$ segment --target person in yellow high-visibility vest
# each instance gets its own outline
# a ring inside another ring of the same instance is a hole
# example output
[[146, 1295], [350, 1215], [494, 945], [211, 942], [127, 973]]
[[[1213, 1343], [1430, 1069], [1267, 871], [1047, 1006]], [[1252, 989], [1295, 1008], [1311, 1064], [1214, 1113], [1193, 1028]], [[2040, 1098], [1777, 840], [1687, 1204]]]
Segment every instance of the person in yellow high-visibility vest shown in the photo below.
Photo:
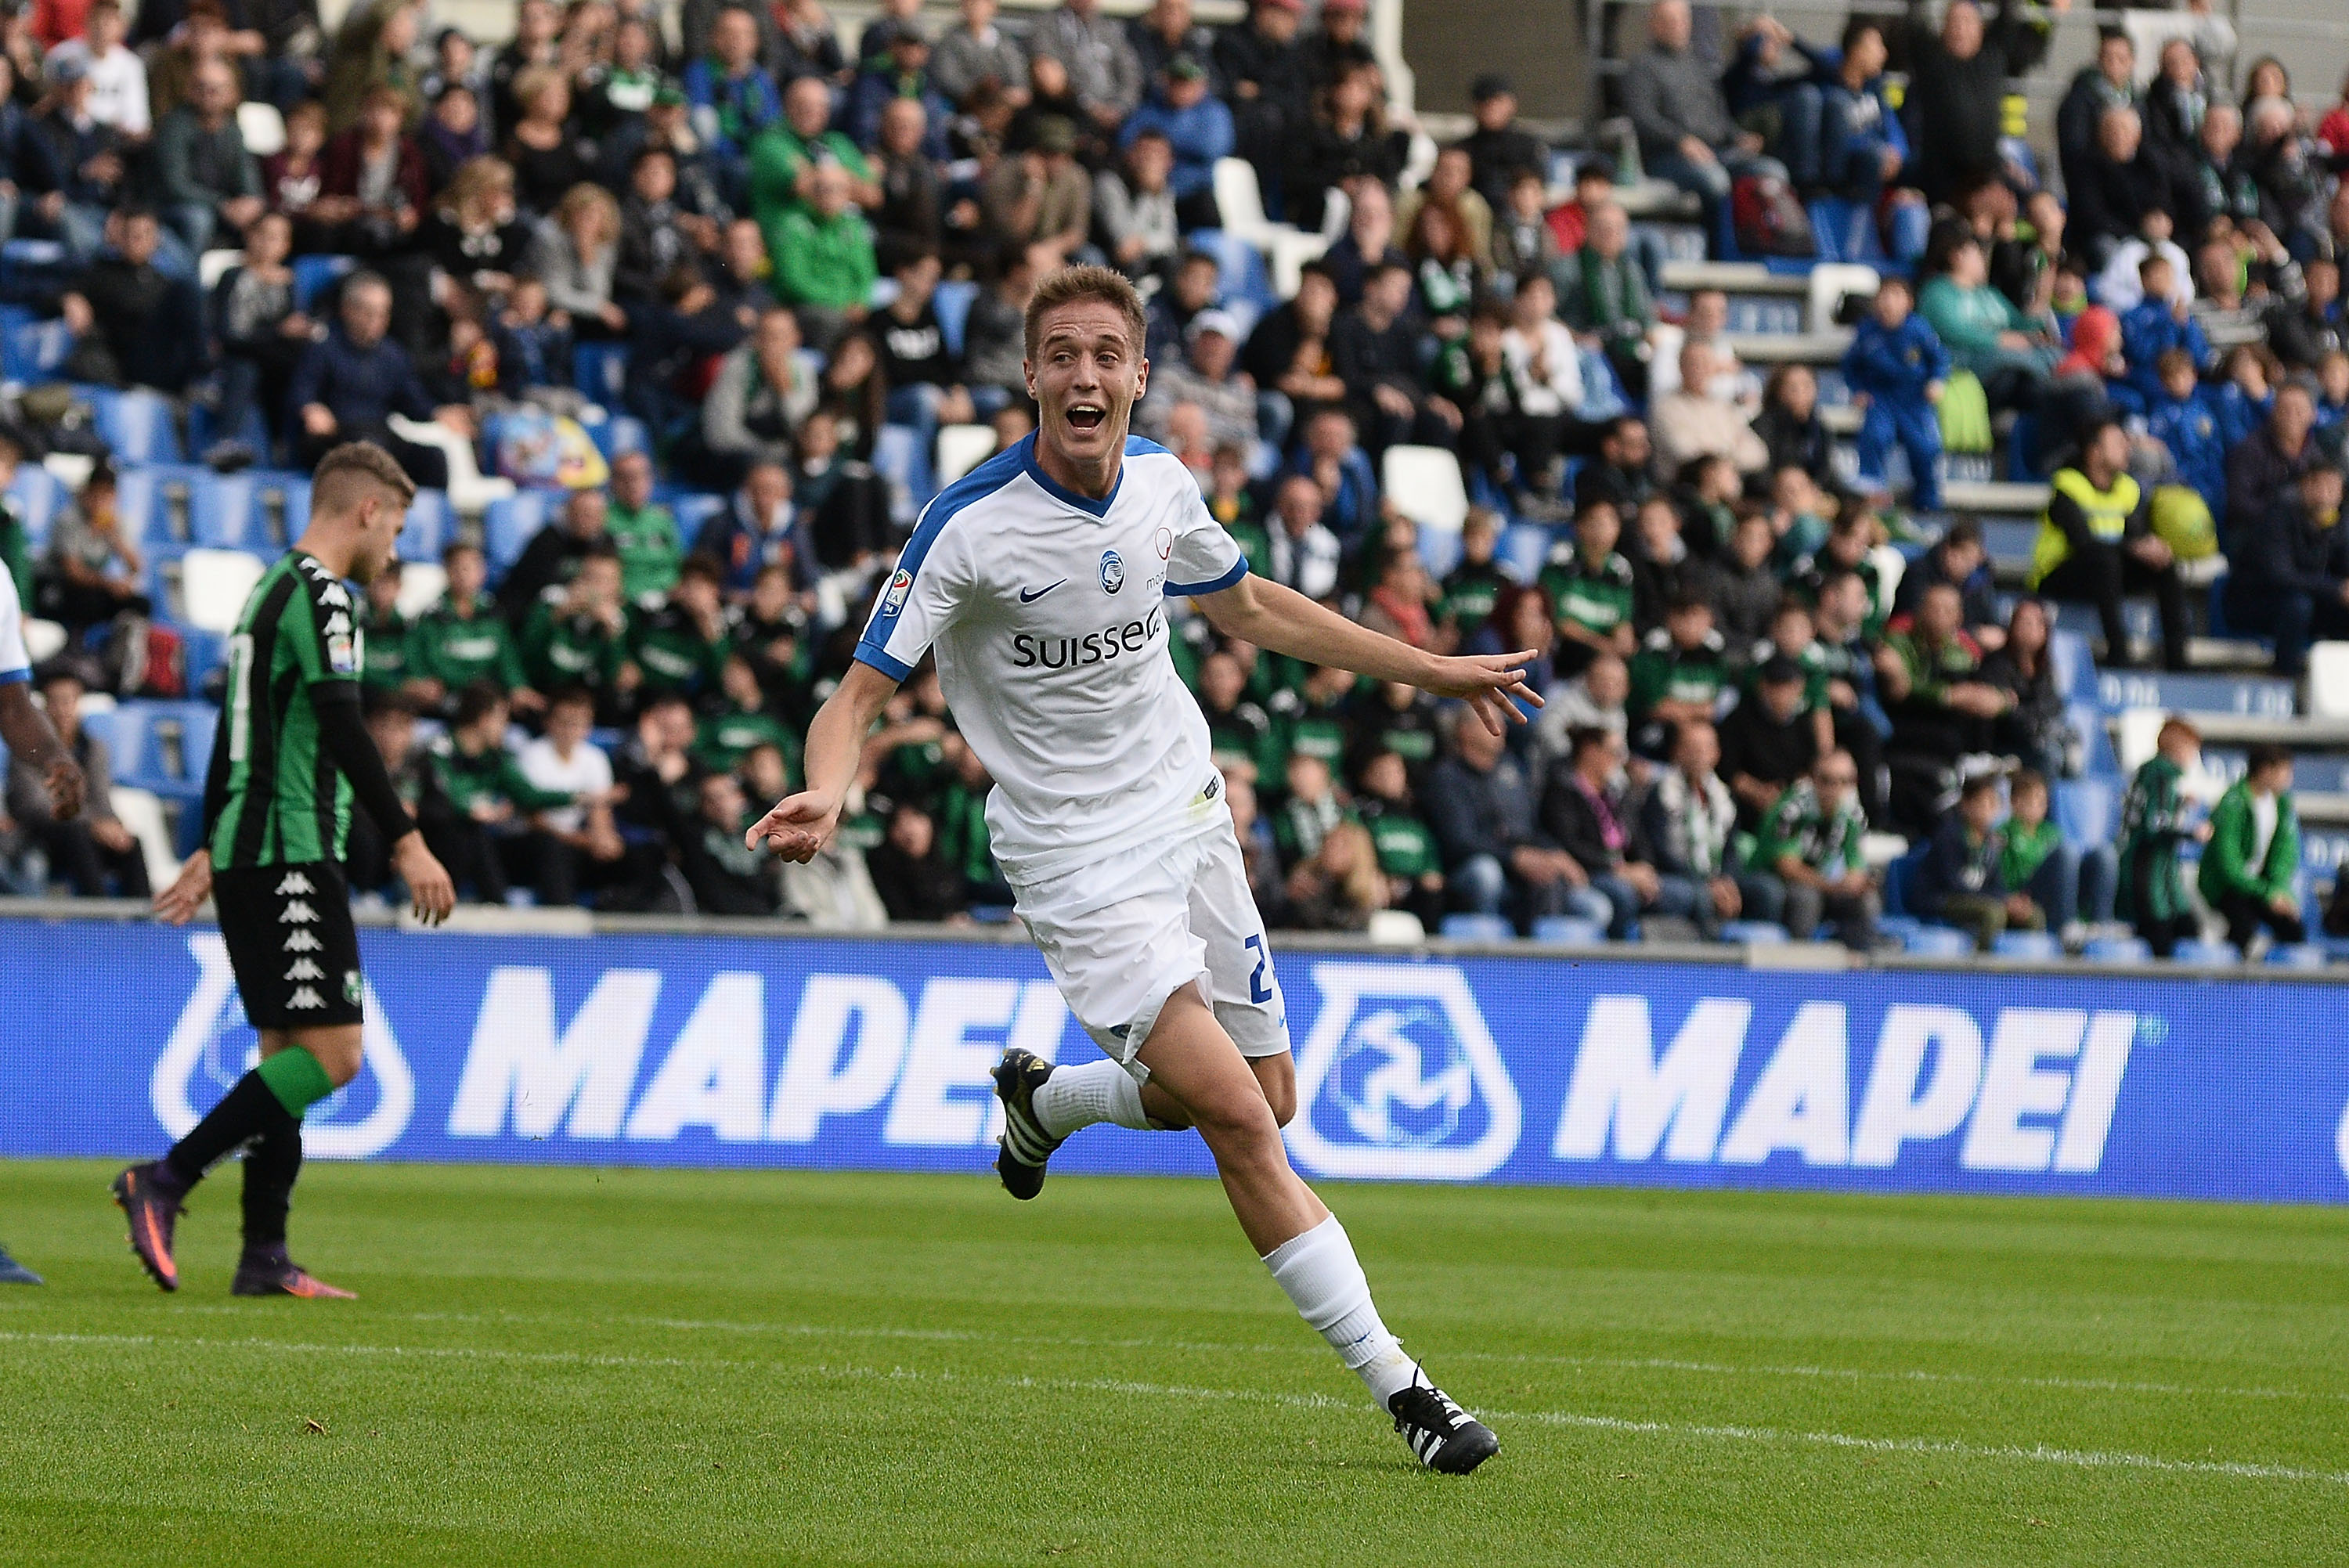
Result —
[[2158, 603], [2165, 667], [2185, 669], [2190, 613], [2171, 549], [2150, 530], [2147, 493], [2127, 470], [2130, 442], [2118, 420], [2107, 418], [2093, 422], [2085, 433], [2077, 463], [2058, 470], [2052, 480], [2053, 491], [2033, 550], [2028, 584], [2033, 592], [2051, 600], [2088, 602], [2096, 607], [2106, 642], [2107, 665], [2127, 664], [2130, 655], [2121, 606], [2127, 594], [2151, 593]]

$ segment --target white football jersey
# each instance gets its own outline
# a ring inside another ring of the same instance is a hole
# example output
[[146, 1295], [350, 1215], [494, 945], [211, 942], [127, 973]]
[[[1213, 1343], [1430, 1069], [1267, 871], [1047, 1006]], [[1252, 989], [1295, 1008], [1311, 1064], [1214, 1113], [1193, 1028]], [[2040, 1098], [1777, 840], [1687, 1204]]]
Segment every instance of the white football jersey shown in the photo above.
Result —
[[0, 684], [28, 682], [31, 678], [30, 661], [24, 635], [23, 613], [12, 576], [4, 567], [0, 567]]
[[1196, 818], [1226, 811], [1203, 715], [1169, 658], [1165, 599], [1212, 593], [1240, 582], [1247, 558], [1208, 511], [1192, 473], [1163, 446], [1130, 437], [1116, 488], [1104, 502], [1066, 491], [1037, 465], [1032, 435], [947, 488], [926, 509], [864, 634], [854, 657], [900, 681], [934, 648], [944, 693], [963, 735], [997, 781], [986, 810], [995, 854], [1009, 878], [1033, 884], [1122, 849], [1182, 831]]

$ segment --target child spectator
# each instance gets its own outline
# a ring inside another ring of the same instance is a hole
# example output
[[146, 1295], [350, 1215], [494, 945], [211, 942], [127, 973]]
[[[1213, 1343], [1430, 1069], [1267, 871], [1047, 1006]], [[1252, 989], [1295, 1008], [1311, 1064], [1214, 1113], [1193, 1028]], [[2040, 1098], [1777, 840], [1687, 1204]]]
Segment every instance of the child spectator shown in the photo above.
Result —
[[2003, 887], [2025, 892], [2038, 907], [2046, 927], [2071, 933], [2078, 923], [2099, 923], [2111, 920], [2116, 860], [2112, 844], [2093, 845], [2084, 856], [2064, 842], [2059, 826], [2050, 819], [2050, 790], [2045, 776], [2028, 769], [2014, 775], [2009, 787], [2011, 814], [2005, 827], [1999, 874]]
[[2226, 790], [2212, 811], [2198, 880], [2203, 901], [2227, 921], [2229, 941], [2252, 958], [2266, 931], [2284, 944], [2301, 944], [2306, 936], [2296, 884], [2300, 865], [2300, 834], [2292, 793], [2293, 760], [2285, 748], [2265, 742], [2250, 748], [2245, 774]]
[[1367, 928], [1371, 915], [1388, 906], [1388, 879], [1382, 874], [1372, 836], [1360, 822], [1348, 820], [1336, 824], [1311, 855], [1299, 861], [1287, 877], [1287, 923], [1299, 929], [1360, 932]]
[[2196, 363], [2187, 348], [2173, 347], [2163, 352], [2154, 366], [2159, 385], [2147, 409], [2147, 433], [2166, 449], [2175, 468], [2177, 479], [2200, 495], [2215, 518], [2226, 511], [2226, 469], [2228, 449], [2216, 410], [2198, 378]]
[[485, 681], [466, 685], [457, 696], [448, 732], [433, 744], [430, 755], [436, 783], [454, 811], [444, 836], [444, 862], [459, 887], [470, 887], [479, 903], [505, 903], [513, 882], [532, 885], [544, 903], [547, 892], [562, 892], [559, 881], [542, 882], [542, 872], [549, 870], [542, 835], [532, 820], [538, 813], [580, 803], [571, 791], [540, 789], [523, 772], [516, 757], [503, 747], [511, 712], [504, 696]]
[[[362, 677], [363, 695], [399, 694], [407, 685], [407, 642], [410, 621], [398, 608], [404, 571], [396, 554], [368, 582], [359, 613], [359, 625], [365, 639], [365, 658]], [[415, 717], [415, 707], [403, 696], [399, 702], [411, 722]]]
[[648, 690], [678, 692], [692, 696], [719, 687], [729, 646], [721, 592], [721, 567], [708, 556], [697, 554], [684, 561], [676, 584], [664, 607], [631, 618], [630, 653]]
[[1842, 365], [1846, 380], [1864, 415], [1857, 443], [1861, 474], [1881, 483], [1889, 449], [1897, 442], [1908, 456], [1912, 476], [1912, 505], [1920, 511], [1938, 511], [1940, 505], [1939, 466], [1942, 441], [1936, 412], [1951, 367], [1951, 356], [1930, 325], [1912, 312], [1913, 297], [1906, 280], [1889, 276], [1880, 284], [1869, 316], [1860, 323]]
[[622, 696], [634, 684], [627, 665], [627, 616], [622, 601], [620, 562], [607, 542], [588, 550], [567, 585], [539, 601], [524, 624], [520, 644], [525, 670], [535, 689], [551, 691], [563, 686], [583, 691], [592, 699], [598, 717], [616, 722]]
[[1502, 527], [1499, 515], [1485, 508], [1472, 508], [1462, 528], [1462, 557], [1444, 580], [1435, 613], [1457, 647], [1479, 633], [1492, 614], [1499, 593], [1515, 583], [1513, 574], [1495, 558]]
[[1630, 691], [1628, 704], [1634, 751], [1644, 758], [1661, 758], [1668, 752], [1670, 727], [1692, 719], [1713, 720], [1729, 676], [1726, 642], [1714, 628], [1713, 607], [1701, 596], [1685, 595], [1668, 605], [1662, 628], [1650, 634], [1630, 663]]
[[523, 747], [516, 760], [523, 777], [543, 794], [567, 796], [568, 803], [546, 808], [537, 814], [533, 842], [537, 860], [533, 879], [541, 903], [558, 906], [574, 903], [582, 893], [620, 893], [609, 902], [622, 908], [639, 903], [634, 889], [649, 879], [658, 853], [648, 844], [632, 848], [618, 832], [613, 813], [614, 773], [608, 755], [590, 739], [596, 698], [590, 691], [576, 686], [557, 689], [549, 700], [545, 734]]
[[699, 779], [693, 812], [682, 825], [678, 846], [681, 868], [698, 912], [711, 914], [754, 917], [773, 916], [781, 905], [780, 862], [761, 848], [746, 848], [743, 836], [753, 817], [740, 782], [732, 773], [715, 772]]
[[2199, 936], [2199, 922], [2188, 900], [2179, 864], [2179, 847], [2185, 840], [2206, 841], [2212, 831], [2208, 821], [2189, 827], [2182, 785], [2186, 774], [2199, 764], [2200, 732], [2186, 719], [2172, 717], [2164, 723], [2158, 735], [2156, 754], [2138, 769], [2124, 798], [2121, 812], [2116, 913], [2129, 923], [2158, 957], [2168, 958], [2178, 941]]
[[531, 388], [570, 387], [573, 344], [572, 320], [566, 313], [550, 312], [547, 285], [533, 274], [517, 276], [490, 337], [496, 353], [500, 390], [513, 397]]
[[647, 452], [637, 450], [622, 453], [613, 459], [606, 530], [622, 564], [622, 595], [630, 605], [663, 598], [676, 583], [683, 556], [682, 539], [672, 511], [652, 500], [655, 480], [652, 459]]
[[939, 851], [936, 824], [929, 813], [913, 802], [902, 802], [891, 812], [884, 841], [866, 852], [865, 862], [874, 886], [892, 921], [937, 923], [968, 916], [960, 876]]
[[2141, 301], [2124, 308], [2110, 301], [2121, 313], [2121, 352], [2127, 366], [2127, 384], [2147, 406], [2160, 397], [2162, 388], [2158, 366], [2162, 354], [2180, 348], [2189, 354], [2198, 373], [2216, 366], [2217, 358], [2199, 321], [2192, 315], [2189, 300], [2176, 296], [2173, 263], [2159, 253], [2146, 256], [2139, 268], [2144, 285]]
[[1360, 770], [1358, 797], [1360, 819], [1370, 833], [1377, 865], [1388, 880], [1384, 906], [1410, 910], [1431, 930], [1439, 923], [1444, 908], [1444, 884], [1441, 854], [1431, 830], [1417, 811], [1412, 795], [1408, 765], [1398, 752], [1382, 748], [1373, 754]]
[[147, 615], [152, 605], [138, 586], [147, 569], [144, 555], [125, 531], [116, 508], [117, 482], [110, 465], [102, 459], [94, 467], [78, 500], [65, 507], [52, 522], [47, 561], [36, 580], [38, 614], [77, 634], [125, 614]]
[[1572, 539], [1557, 545], [1537, 581], [1547, 600], [1560, 638], [1559, 672], [1568, 676], [1578, 674], [1595, 654], [1607, 651], [1627, 658], [1639, 650], [1633, 621], [1635, 583], [1631, 566], [1617, 548], [1620, 536], [1619, 520], [1612, 507], [1599, 505], [1586, 509], [1577, 520]]
[[1961, 785], [1957, 810], [1943, 819], [1916, 872], [1908, 901], [1920, 915], [1968, 931], [1980, 952], [1990, 953], [2006, 929], [2044, 930], [2044, 913], [2027, 892], [2010, 887], [2003, 882], [2004, 837], [2000, 829], [2000, 779], [1993, 773], [1971, 775]]
[[486, 561], [479, 547], [460, 542], [448, 545], [441, 555], [448, 583], [443, 599], [410, 626], [406, 652], [409, 698], [427, 709], [446, 709], [468, 687], [481, 682], [516, 706], [535, 712], [543, 703], [528, 683], [513, 637], [486, 590]]

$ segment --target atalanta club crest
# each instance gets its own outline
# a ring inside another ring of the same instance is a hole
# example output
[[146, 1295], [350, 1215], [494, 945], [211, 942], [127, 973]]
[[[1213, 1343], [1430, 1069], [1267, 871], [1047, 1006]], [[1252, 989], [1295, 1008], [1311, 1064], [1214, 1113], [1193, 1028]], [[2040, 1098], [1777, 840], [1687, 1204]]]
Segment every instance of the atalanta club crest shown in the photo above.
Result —
[[1122, 559], [1117, 550], [1110, 549], [1103, 552], [1100, 565], [1100, 580], [1105, 592], [1114, 594], [1120, 591], [1125, 580], [1125, 572]]

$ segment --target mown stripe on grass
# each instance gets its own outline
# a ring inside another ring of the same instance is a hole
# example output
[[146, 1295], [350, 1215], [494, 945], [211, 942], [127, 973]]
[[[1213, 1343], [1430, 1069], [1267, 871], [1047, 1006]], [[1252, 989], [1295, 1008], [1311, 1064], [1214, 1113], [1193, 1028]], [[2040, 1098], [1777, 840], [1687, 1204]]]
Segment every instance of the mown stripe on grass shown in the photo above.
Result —
[[[65, 1346], [279, 1352], [666, 1370], [754, 1371], [862, 1380], [902, 1381], [1266, 1404], [1317, 1411], [1363, 1412], [1361, 1403], [1317, 1394], [1178, 1385], [1112, 1378], [1077, 1379], [980, 1376], [902, 1367], [832, 1367], [698, 1357], [662, 1357], [457, 1346], [416, 1346], [286, 1341], [254, 1337], [222, 1339], [142, 1335], [0, 1332], [0, 1341]], [[2186, 1460], [2122, 1451], [2066, 1449], [2045, 1444], [1982, 1444], [1932, 1438], [1886, 1439], [1834, 1432], [1788, 1430], [1765, 1427], [1651, 1421], [1563, 1410], [1525, 1411], [1478, 1411], [1494, 1422], [1520, 1421], [1610, 1432], [1760, 1444], [1818, 1446], [1876, 1452], [2047, 1464], [2078, 1469], [2125, 1470], [2349, 1487], [2349, 1473], [2250, 1460]]]

